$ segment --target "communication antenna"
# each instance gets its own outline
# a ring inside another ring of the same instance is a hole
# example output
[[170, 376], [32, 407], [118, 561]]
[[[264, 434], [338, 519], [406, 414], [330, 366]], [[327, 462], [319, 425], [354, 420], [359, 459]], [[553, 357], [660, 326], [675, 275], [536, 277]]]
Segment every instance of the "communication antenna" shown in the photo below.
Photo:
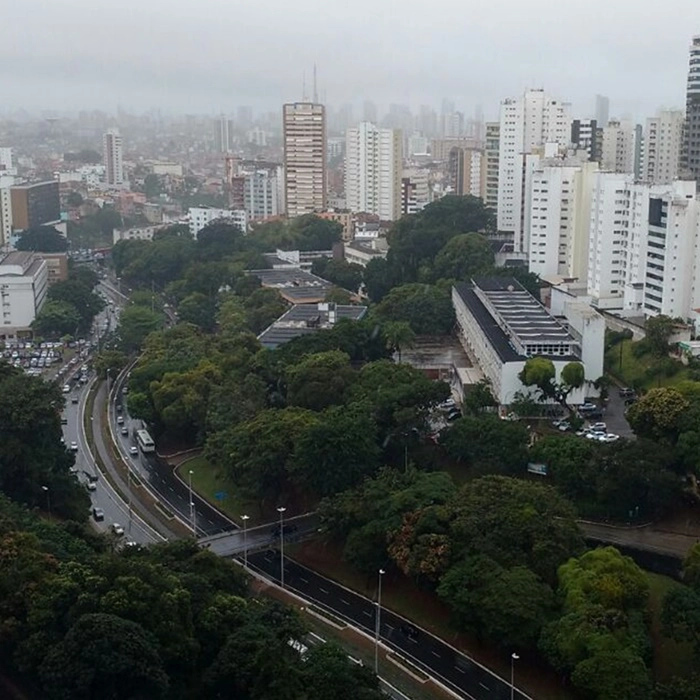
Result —
[[307, 102], [306, 85], [305, 74], [305, 70], [303, 71], [302, 86], [302, 102]]

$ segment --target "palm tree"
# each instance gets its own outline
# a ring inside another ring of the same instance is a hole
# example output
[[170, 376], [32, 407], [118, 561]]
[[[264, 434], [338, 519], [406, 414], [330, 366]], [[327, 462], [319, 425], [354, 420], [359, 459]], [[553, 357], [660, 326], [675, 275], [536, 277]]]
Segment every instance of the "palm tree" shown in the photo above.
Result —
[[384, 328], [384, 332], [386, 339], [388, 348], [393, 352], [397, 352], [399, 364], [401, 361], [401, 352], [402, 348], [407, 349], [414, 346], [416, 336], [409, 323], [404, 321], [388, 322]]

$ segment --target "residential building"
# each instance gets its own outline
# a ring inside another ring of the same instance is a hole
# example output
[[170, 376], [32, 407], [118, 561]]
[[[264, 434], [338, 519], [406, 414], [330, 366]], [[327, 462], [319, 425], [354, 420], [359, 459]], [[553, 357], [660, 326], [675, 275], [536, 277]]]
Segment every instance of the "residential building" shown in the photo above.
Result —
[[61, 281], [66, 281], [68, 278], [68, 260], [67, 253], [47, 253], [41, 252], [37, 254], [45, 261], [47, 266], [48, 282], [49, 286]]
[[0, 305], [2, 309], [2, 325], [0, 329], [0, 337], [7, 338], [15, 337], [18, 332], [27, 332], [45, 302], [48, 285], [48, 274], [47, 263], [38, 255], [32, 252], [15, 251], [0, 255]]
[[103, 160], [105, 168], [105, 180], [108, 185], [113, 186], [120, 186], [124, 185], [123, 159], [123, 145], [122, 138], [118, 130], [113, 128], [108, 130], [103, 137]]
[[2, 176], [0, 176], [0, 249], [5, 250], [9, 245], [12, 232], [12, 210], [11, 187], [4, 185]]
[[655, 116], [646, 120], [646, 129], [641, 179], [650, 184], [669, 184], [679, 177], [680, 162], [685, 116], [682, 110], [662, 110]]
[[682, 153], [682, 163], [684, 174], [700, 182], [700, 35], [695, 35], [692, 40], [689, 50], [689, 66], [686, 93], [686, 115]]
[[233, 149], [233, 122], [223, 114], [215, 120], [214, 127], [214, 143], [216, 152], [221, 153], [230, 153]]
[[571, 144], [577, 150], [582, 150], [586, 152], [590, 161], [600, 162], [601, 158], [602, 142], [602, 130], [596, 120], [585, 120], [577, 119], [572, 121], [571, 138]]
[[427, 137], [420, 133], [415, 133], [407, 138], [407, 152], [406, 150], [407, 157], [420, 156], [427, 156], [428, 152], [429, 141]]
[[306, 214], [324, 211], [326, 207], [326, 120], [324, 105], [304, 102], [283, 105], [283, 143], [284, 149], [286, 214], [290, 218]]
[[411, 214], [416, 213], [424, 208], [430, 201], [430, 191], [429, 174], [426, 169], [412, 168], [402, 170], [401, 185], [401, 215]]
[[181, 163], [162, 161], [152, 163], [152, 172], [156, 175], [167, 175], [175, 177], [183, 177], [183, 167]]
[[196, 239], [197, 235], [204, 227], [213, 222], [219, 220], [223, 220], [236, 226], [245, 234], [248, 229], [248, 218], [245, 210], [238, 210], [222, 209], [210, 207], [199, 207], [197, 208], [189, 208], [188, 213], [189, 227], [192, 237]]
[[12, 228], [17, 231], [24, 230], [58, 221], [60, 217], [59, 181], [52, 180], [37, 183], [17, 185], [11, 187]]
[[[553, 362], [558, 380], [564, 366], [573, 361], [582, 362], [581, 343], [528, 292], [515, 279], [493, 278], [478, 278], [469, 283], [459, 282], [452, 289], [452, 300], [456, 315], [459, 340], [472, 361], [489, 381], [493, 395], [500, 406], [507, 406], [513, 402], [518, 394], [534, 394], [534, 389], [523, 385], [518, 376], [528, 359], [534, 357], [546, 357]], [[594, 366], [584, 365], [585, 379], [593, 383], [600, 375], [599, 368], [603, 358]], [[569, 398], [570, 403], [582, 403], [590, 389], [582, 387], [573, 391]]]
[[386, 238], [380, 237], [375, 238], [357, 238], [353, 241], [344, 244], [344, 258], [347, 262], [357, 264], [365, 267], [371, 260], [381, 258], [386, 258], [388, 251], [388, 246]]
[[601, 155], [601, 170], [616, 173], [635, 173], [635, 153], [639, 144], [638, 137], [634, 124], [615, 120], [608, 123], [602, 130]]
[[347, 129], [346, 136], [345, 171], [345, 196], [347, 208], [354, 213], [367, 213], [374, 214], [386, 221], [392, 221], [400, 217], [401, 211], [402, 136], [400, 130], [379, 128], [375, 125], [367, 122], [362, 122], [358, 127]]
[[5, 174], [12, 175], [16, 174], [13, 164], [13, 155], [12, 148], [6, 147], [0, 147], [0, 175]]
[[609, 118], [609, 97], [601, 95], [595, 95], [595, 120], [599, 126], [603, 127], [608, 124]]
[[501, 104], [500, 124], [498, 202], [497, 211], [497, 229], [512, 234], [514, 252], [527, 253], [526, 242], [524, 238], [524, 215], [525, 211], [524, 191], [527, 156], [540, 150], [549, 142], [565, 147], [569, 144], [571, 130], [570, 105], [553, 98], [541, 90], [528, 90], [521, 98], [504, 100]]
[[254, 172], [245, 174], [244, 185], [244, 207], [250, 220], [255, 221], [263, 221], [280, 215], [279, 204], [280, 199], [278, 189], [280, 185], [276, 170], [259, 169]]
[[341, 236], [341, 241], [352, 241], [354, 234], [354, 228], [353, 217], [351, 213], [347, 211], [341, 211], [328, 210], [328, 211], [319, 213], [316, 215], [325, 220], [335, 221], [341, 225], [343, 229]]
[[588, 246], [593, 176], [598, 169], [598, 164], [587, 160], [584, 153], [580, 151], [579, 155], [541, 159], [530, 175], [527, 185], [529, 195], [526, 207], [525, 234], [527, 249], [529, 253], [529, 270], [543, 278], [561, 277], [582, 280], [586, 279], [588, 267]]
[[450, 153], [453, 148], [481, 148], [484, 144], [472, 138], [463, 136], [451, 137], [435, 138], [430, 141], [430, 155], [434, 161], [448, 161]]
[[484, 199], [486, 194], [486, 158], [483, 149], [471, 149], [454, 147], [450, 152], [448, 162], [448, 168], [450, 176], [450, 180], [454, 193], [461, 196], [468, 195]]
[[485, 125], [485, 147], [486, 171], [485, 200], [486, 206], [496, 212], [498, 204], [499, 170], [500, 130], [500, 122], [487, 122]]
[[115, 244], [120, 241], [125, 240], [139, 240], [152, 241], [155, 233], [174, 224], [175, 222], [169, 223], [161, 223], [150, 226], [134, 227], [126, 229], [113, 229], [113, 243]]
[[297, 304], [293, 306], [259, 335], [258, 339], [263, 347], [270, 349], [274, 349], [297, 337], [314, 333], [319, 330], [332, 328], [339, 319], [361, 320], [367, 313], [367, 307], [362, 305], [342, 305], [329, 302], [320, 302], [316, 304]]

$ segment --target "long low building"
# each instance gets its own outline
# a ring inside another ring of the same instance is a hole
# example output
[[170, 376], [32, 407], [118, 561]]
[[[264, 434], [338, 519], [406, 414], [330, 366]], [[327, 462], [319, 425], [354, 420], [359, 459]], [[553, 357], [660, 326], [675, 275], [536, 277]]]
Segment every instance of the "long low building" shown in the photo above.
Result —
[[14, 251], [6, 254], [0, 254], [0, 305], [2, 309], [2, 325], [0, 329], [0, 339], [11, 339], [30, 334], [32, 323], [45, 302], [49, 281], [47, 262], [38, 254], [22, 251]]
[[[564, 366], [573, 361], [583, 363], [586, 382], [594, 382], [599, 377], [597, 365], [589, 367], [582, 357], [580, 340], [561, 322], [553, 316], [514, 278], [478, 278], [469, 283], [458, 283], [453, 287], [452, 298], [459, 329], [459, 338], [471, 359], [490, 381], [494, 396], [502, 407], [512, 403], [519, 392], [529, 393], [533, 390], [524, 386], [518, 376], [529, 357], [544, 357], [553, 361], [558, 381]], [[591, 395], [592, 389], [588, 384], [570, 393], [569, 402], [582, 404], [585, 395]]]

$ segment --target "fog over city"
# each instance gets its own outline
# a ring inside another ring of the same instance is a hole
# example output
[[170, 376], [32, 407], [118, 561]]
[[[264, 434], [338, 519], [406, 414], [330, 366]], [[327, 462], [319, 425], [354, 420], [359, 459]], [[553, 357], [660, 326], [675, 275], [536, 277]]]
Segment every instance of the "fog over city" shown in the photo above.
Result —
[[528, 87], [541, 87], [571, 102], [581, 114], [592, 110], [595, 93], [610, 95], [613, 114], [635, 118], [653, 113], [659, 106], [682, 107], [689, 37], [700, 30], [700, 3], [695, 0], [673, 0], [663, 5], [635, 0], [592, 0], [584, 5], [550, 0], [445, 0], [441, 2], [373, 0], [269, 0], [260, 3], [237, 0], [154, 0], [113, 3], [79, 0], [26, 0], [4, 3], [0, 25], [0, 84], [4, 88], [0, 109], [50, 109], [60, 112], [89, 107], [199, 112], [223, 112], [243, 103], [264, 110], [301, 97], [304, 71], [310, 94], [313, 64], [318, 64], [319, 96], [332, 103], [372, 99], [380, 103], [436, 104], [446, 95], [467, 112], [482, 104], [487, 118], [495, 118], [499, 101]]

